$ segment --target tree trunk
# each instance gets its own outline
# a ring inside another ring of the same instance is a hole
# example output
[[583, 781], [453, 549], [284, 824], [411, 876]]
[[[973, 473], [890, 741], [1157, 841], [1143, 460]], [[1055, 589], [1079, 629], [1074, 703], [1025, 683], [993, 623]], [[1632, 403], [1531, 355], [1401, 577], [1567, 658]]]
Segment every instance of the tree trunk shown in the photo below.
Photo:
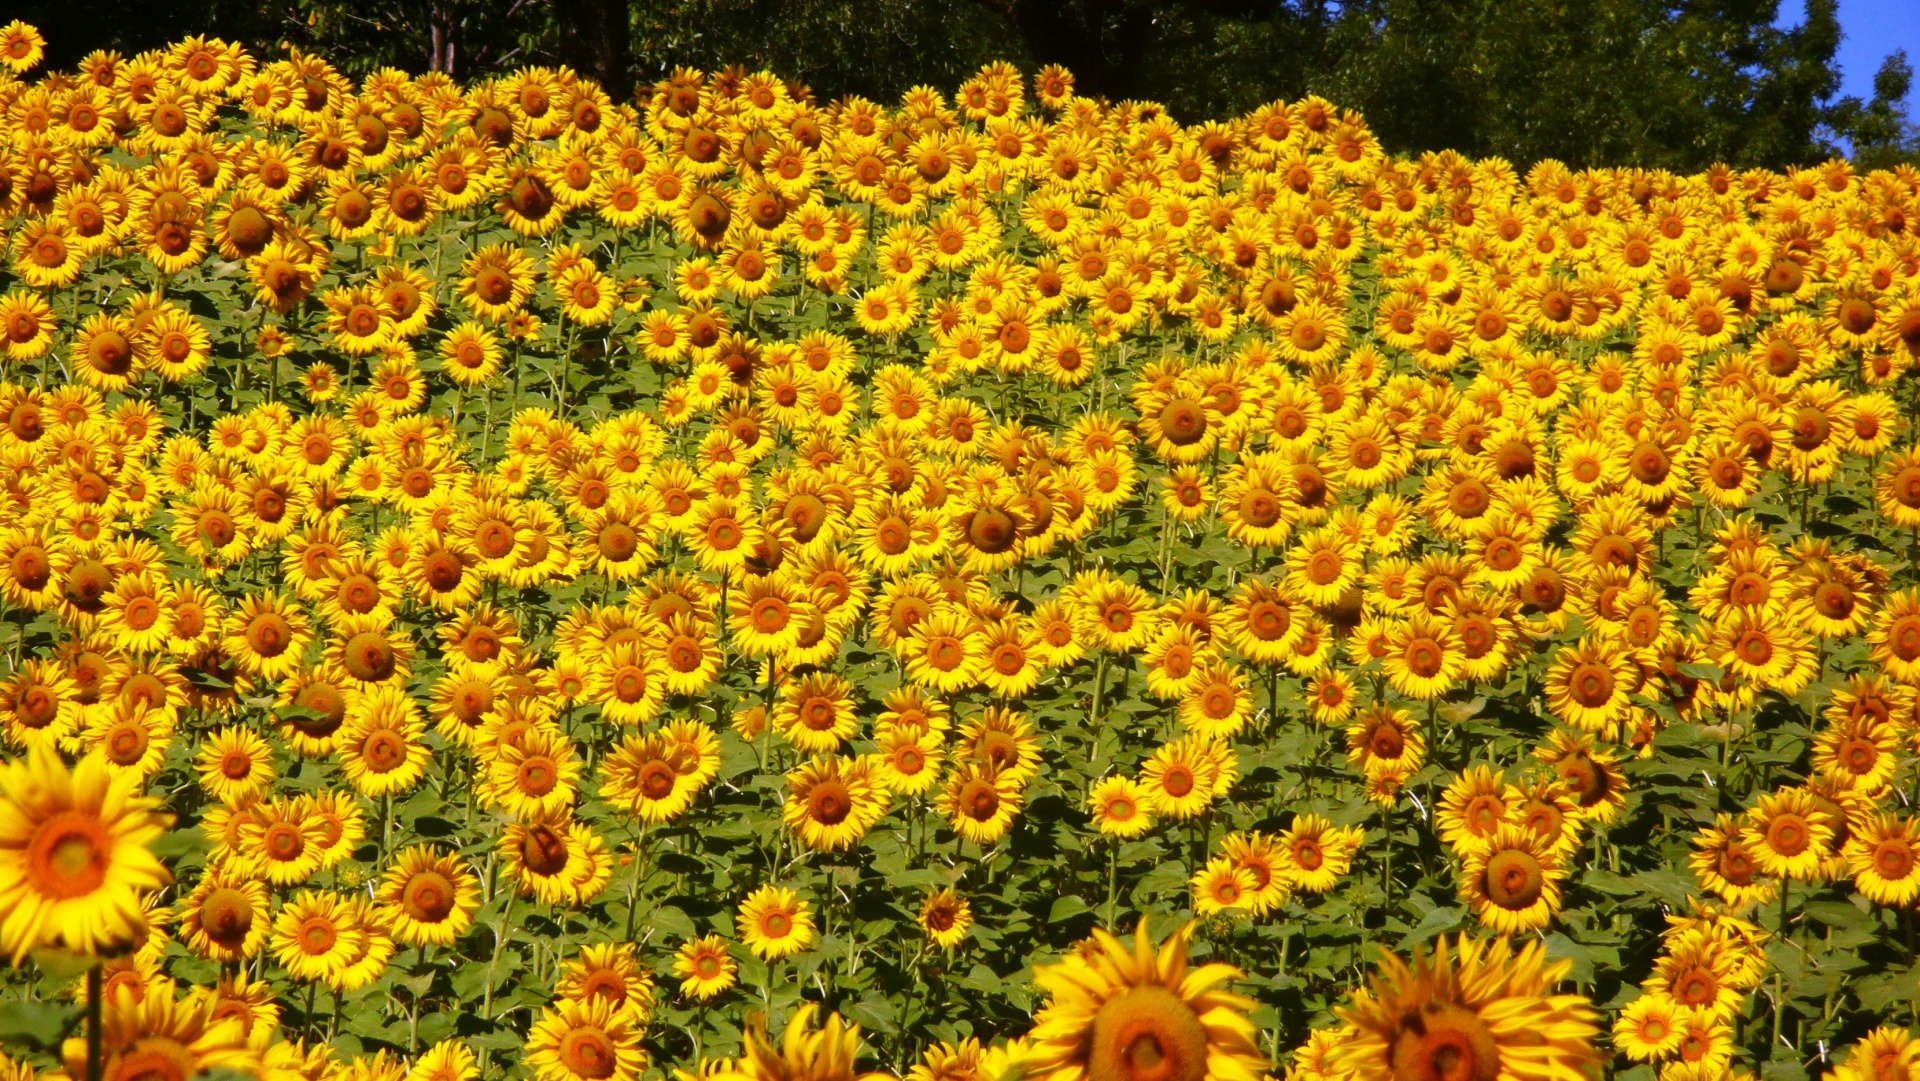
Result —
[[430, 71], [456, 76], [458, 30], [460, 21], [456, 6], [457, 1], [433, 3], [429, 11], [430, 51], [428, 67]]
[[633, 91], [629, 17], [626, 0], [556, 0], [554, 11], [560, 30], [559, 59], [582, 75], [596, 80], [615, 102], [627, 100]]

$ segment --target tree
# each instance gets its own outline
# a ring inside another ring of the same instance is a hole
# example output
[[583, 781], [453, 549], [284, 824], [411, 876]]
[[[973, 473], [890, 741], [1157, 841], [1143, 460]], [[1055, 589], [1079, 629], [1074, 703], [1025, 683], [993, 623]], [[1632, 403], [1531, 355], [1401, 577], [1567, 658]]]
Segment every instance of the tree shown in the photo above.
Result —
[[1386, 146], [1402, 151], [1448, 148], [1475, 155], [1497, 154], [1521, 163], [1553, 157], [1572, 165], [1631, 164], [1691, 170], [1718, 161], [1744, 166], [1819, 159], [1829, 152], [1818, 136], [1824, 115], [1821, 105], [1839, 86], [1832, 60], [1840, 38], [1833, 0], [1809, 0], [1801, 27], [1776, 29], [1777, 0], [1358, 0], [1343, 7], [1335, 49], [1341, 63], [1324, 85], [1327, 96], [1365, 111]]
[[[887, 103], [921, 83], [949, 90], [987, 61], [1003, 60], [1029, 71], [1049, 62], [1069, 66], [1084, 94], [1159, 101], [1185, 123], [1237, 115], [1269, 100], [1316, 94], [1364, 113], [1388, 150], [1404, 154], [1444, 148], [1526, 164], [1550, 156], [1576, 167], [1629, 164], [1691, 171], [1715, 162], [1776, 167], [1824, 159], [1849, 139], [1865, 161], [1904, 160], [1916, 143], [1904, 109], [1911, 73], [1903, 56], [1888, 59], [1871, 102], [1836, 98], [1837, 0], [1809, 0], [1799, 27], [1775, 27], [1780, 0], [278, 0], [252, 8], [231, 0], [24, 0], [51, 38], [54, 63], [68, 66], [93, 47], [135, 52], [198, 30], [241, 39], [268, 57], [291, 45], [322, 52], [354, 77], [388, 66], [475, 78], [523, 64], [569, 65], [623, 98], [679, 66], [766, 68], [808, 84], [822, 100], [856, 94]], [[121, 18], [127, 4], [151, 17]]]
[[1903, 49], [1887, 56], [1873, 81], [1874, 97], [1866, 103], [1849, 96], [1836, 105], [1834, 127], [1853, 142], [1853, 161], [1861, 168], [1888, 168], [1902, 163], [1920, 164], [1920, 128], [1909, 122], [1905, 106], [1913, 83], [1913, 70]]

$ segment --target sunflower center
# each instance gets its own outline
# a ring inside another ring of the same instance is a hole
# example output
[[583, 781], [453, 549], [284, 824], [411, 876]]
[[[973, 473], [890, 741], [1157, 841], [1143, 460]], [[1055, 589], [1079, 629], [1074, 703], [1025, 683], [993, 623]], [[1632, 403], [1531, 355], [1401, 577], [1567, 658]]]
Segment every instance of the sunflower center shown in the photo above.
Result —
[[639, 786], [646, 799], [657, 801], [666, 798], [673, 790], [677, 775], [667, 763], [657, 760], [647, 762], [640, 770]]
[[1391, 1047], [1392, 1081], [1494, 1081], [1501, 1072], [1500, 1050], [1493, 1034], [1478, 1016], [1456, 1005], [1433, 1003], [1404, 1017]]
[[1671, 986], [1674, 999], [1684, 1006], [1699, 1007], [1711, 1003], [1718, 997], [1719, 987], [1718, 981], [1711, 972], [1701, 967], [1693, 967], [1674, 980]]
[[231, 887], [221, 887], [210, 892], [202, 902], [199, 913], [201, 927], [214, 941], [229, 949], [237, 949], [244, 941], [253, 924], [254, 910], [244, 893]]
[[385, 636], [374, 630], [357, 633], [348, 640], [343, 651], [344, 666], [355, 678], [364, 682], [378, 682], [390, 678], [396, 672], [396, 658], [394, 648]]
[[1576, 668], [1569, 680], [1569, 689], [1576, 702], [1588, 709], [1599, 709], [1611, 699], [1614, 687], [1613, 673], [1604, 666], [1587, 661]]
[[815, 786], [808, 798], [808, 814], [815, 822], [825, 825], [836, 825], [844, 821], [850, 814], [852, 807], [851, 797], [845, 786], [839, 782], [825, 781]]
[[1107, 1000], [1095, 1014], [1090, 1030], [1087, 1071], [1091, 1081], [1199, 1081], [1207, 1075], [1208, 1033], [1191, 1007], [1172, 990], [1149, 983], [1127, 989]]
[[591, 1026], [581, 1026], [569, 1030], [560, 1042], [559, 1056], [569, 1072], [577, 1076], [598, 1080], [610, 1077], [615, 1073], [617, 1063], [616, 1050], [612, 1041], [602, 1029]]
[[1204, 410], [1200, 404], [1189, 399], [1181, 398], [1168, 403], [1162, 410], [1159, 419], [1161, 428], [1167, 441], [1177, 446], [1187, 446], [1199, 441], [1206, 434], [1207, 420]]
[[1485, 874], [1485, 888], [1487, 896], [1496, 904], [1510, 910], [1526, 909], [1540, 898], [1544, 883], [1542, 868], [1536, 858], [1523, 850], [1508, 849], [1499, 852], [1489, 859]]
[[1789, 813], [1779, 815], [1767, 826], [1766, 837], [1768, 846], [1784, 857], [1793, 857], [1807, 850], [1811, 842], [1811, 832], [1807, 822], [1799, 815]]
[[517, 783], [520, 790], [525, 795], [537, 798], [548, 794], [554, 790], [558, 781], [558, 772], [551, 759], [544, 756], [534, 756], [523, 761], [517, 770]]
[[52, 816], [35, 831], [27, 849], [28, 876], [39, 894], [61, 900], [85, 896], [97, 890], [105, 880], [112, 844], [111, 839], [96, 818], [78, 811], [67, 811]]
[[967, 815], [977, 821], [990, 821], [997, 813], [1000, 806], [1000, 797], [995, 785], [983, 779], [974, 778], [963, 787], [956, 802]]
[[1895, 838], [1890, 838], [1878, 844], [1873, 853], [1872, 862], [1875, 872], [1882, 878], [1896, 881], [1906, 879], [1915, 866], [1915, 855], [1911, 846], [1905, 841]]
[[385, 729], [380, 729], [368, 735], [362, 745], [361, 756], [366, 766], [371, 772], [384, 774], [400, 767], [408, 759], [407, 741], [398, 733]]
[[428, 870], [417, 873], [408, 881], [403, 896], [403, 907], [409, 916], [422, 923], [440, 923], [452, 913], [455, 903], [455, 891], [452, 881], [440, 872]]
[[557, 875], [567, 866], [568, 853], [565, 841], [556, 831], [545, 825], [535, 825], [528, 830], [521, 844], [521, 858], [526, 867], [536, 874], [546, 877]]

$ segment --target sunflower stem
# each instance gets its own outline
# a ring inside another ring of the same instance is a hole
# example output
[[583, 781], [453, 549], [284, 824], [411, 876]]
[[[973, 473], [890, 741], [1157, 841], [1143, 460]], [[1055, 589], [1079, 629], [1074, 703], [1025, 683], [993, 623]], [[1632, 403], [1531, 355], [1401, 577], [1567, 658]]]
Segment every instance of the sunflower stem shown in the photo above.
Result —
[[1089, 718], [1097, 732], [1101, 720], [1107, 672], [1108, 652], [1103, 648], [1096, 662], [1096, 678], [1091, 712]]
[[103, 968], [97, 962], [87, 973], [87, 1003], [86, 1026], [87, 1060], [86, 1081], [101, 1081], [103, 1074], [102, 1047], [102, 1022]]
[[1382, 887], [1385, 900], [1385, 909], [1390, 912], [1392, 904], [1392, 870], [1394, 839], [1391, 821], [1392, 804], [1383, 804], [1381, 812], [1382, 827], [1385, 834], [1383, 849]]
[[1106, 926], [1111, 931], [1116, 929], [1117, 875], [1117, 867], [1119, 838], [1112, 838], [1109, 847], [1109, 856], [1107, 874]]

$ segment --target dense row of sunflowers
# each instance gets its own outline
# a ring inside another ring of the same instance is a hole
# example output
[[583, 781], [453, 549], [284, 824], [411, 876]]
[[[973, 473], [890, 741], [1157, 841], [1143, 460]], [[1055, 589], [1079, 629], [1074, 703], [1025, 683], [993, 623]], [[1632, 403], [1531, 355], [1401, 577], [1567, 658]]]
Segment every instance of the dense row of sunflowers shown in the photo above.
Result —
[[929, 1081], [1576, 1081], [1590, 1077], [1905, 1080], [1912, 1065], [1920, 830], [1911, 814], [1920, 684], [1920, 462], [1908, 425], [1920, 339], [1920, 176], [1824, 167], [1689, 175], [1385, 155], [1361, 118], [1314, 97], [1188, 128], [1151, 104], [1080, 99], [1067, 71], [989, 67], [957, 90], [828, 104], [769, 74], [676, 72], [626, 105], [566, 70], [531, 69], [473, 86], [382, 70], [356, 86], [315, 56], [264, 61], [212, 38], [30, 79], [44, 43], [21, 23], [0, 31], [0, 211], [10, 254], [0, 278], [0, 591], [5, 603], [0, 822], [1, 1077], [180, 1078], [216, 1068], [279, 1078], [852, 1081], [866, 1065]]

